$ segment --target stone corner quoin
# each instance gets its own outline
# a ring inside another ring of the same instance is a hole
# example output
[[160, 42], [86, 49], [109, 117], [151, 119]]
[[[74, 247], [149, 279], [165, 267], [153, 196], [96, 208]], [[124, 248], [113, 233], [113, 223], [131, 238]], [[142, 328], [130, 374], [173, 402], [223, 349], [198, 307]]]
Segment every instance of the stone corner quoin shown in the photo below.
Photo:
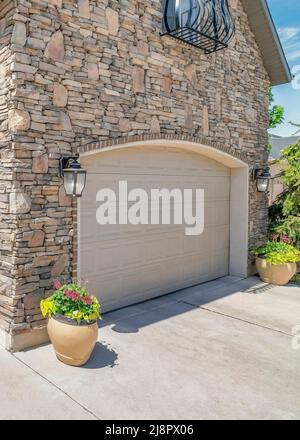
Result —
[[[265, 164], [266, 160], [269, 80], [246, 16], [239, 1], [231, 2], [236, 26], [236, 36], [228, 49], [209, 55], [171, 39], [160, 35], [162, 13], [159, 1], [149, 4], [142, 0], [129, 0], [123, 8], [118, 1], [79, 0], [75, 2], [52, 0], [45, 2], [2, 0], [0, 4], [0, 142], [1, 164], [0, 203], [0, 327], [10, 335], [24, 341], [31, 331], [41, 335], [45, 324], [39, 308], [39, 301], [51, 293], [53, 278], [62, 276], [67, 278], [77, 274], [76, 202], [66, 196], [59, 173], [59, 159], [61, 154], [73, 153], [90, 143], [117, 144], [119, 139], [166, 138], [199, 139], [238, 157], [242, 154], [249, 163]], [[249, 223], [250, 246], [265, 237], [267, 213], [266, 197], [259, 195], [251, 184]]]

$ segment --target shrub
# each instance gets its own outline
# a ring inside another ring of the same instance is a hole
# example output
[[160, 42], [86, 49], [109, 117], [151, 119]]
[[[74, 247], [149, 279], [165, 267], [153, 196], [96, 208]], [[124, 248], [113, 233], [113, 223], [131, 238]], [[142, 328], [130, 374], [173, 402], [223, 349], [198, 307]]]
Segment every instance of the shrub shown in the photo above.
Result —
[[277, 239], [281, 240], [287, 237], [292, 244], [299, 248], [300, 248], [300, 140], [297, 143], [287, 148], [283, 151], [280, 159], [283, 169], [281, 180], [284, 186], [284, 191], [277, 199], [275, 203], [270, 207], [269, 214], [270, 223], [269, 228], [270, 235], [273, 239]]
[[287, 243], [295, 245], [300, 250], [300, 216], [289, 216], [280, 220], [280, 219], [270, 224], [269, 229], [269, 233], [272, 240], [276, 240], [283, 241], [287, 242]]
[[56, 290], [50, 297], [41, 301], [40, 305], [43, 316], [50, 318], [56, 314], [62, 315], [68, 318], [75, 320], [79, 323], [82, 321], [90, 322], [101, 318], [100, 305], [96, 297], [89, 295], [85, 289], [75, 284], [67, 284], [63, 285], [57, 280], [53, 283]]
[[300, 261], [300, 251], [294, 247], [286, 243], [280, 242], [269, 241], [264, 245], [259, 247], [252, 252], [257, 257], [264, 258], [270, 263], [274, 265], [278, 265], [288, 263], [295, 263]]

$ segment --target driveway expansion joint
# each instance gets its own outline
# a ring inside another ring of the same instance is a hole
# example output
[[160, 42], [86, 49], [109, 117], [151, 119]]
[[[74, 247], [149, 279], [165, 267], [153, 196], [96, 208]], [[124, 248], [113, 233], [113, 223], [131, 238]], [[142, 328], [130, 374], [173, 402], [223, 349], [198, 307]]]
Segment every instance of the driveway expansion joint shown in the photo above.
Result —
[[10, 354], [19, 362], [43, 379], [52, 386], [62, 393], [68, 398], [80, 407], [86, 412], [90, 414], [95, 418], [98, 420], [101, 420], [94, 412], [90, 410], [79, 402], [58, 386], [42, 374], [37, 371], [21, 359], [17, 357], [14, 353]]
[[253, 322], [236, 317], [223, 313], [202, 306], [198, 306], [194, 304], [192, 304], [187, 301], [182, 300], [181, 302], [182, 302], [188, 305], [193, 306], [196, 308], [201, 309], [205, 311], [219, 315], [238, 321], [251, 325], [275, 332], [289, 337], [291, 339], [292, 335], [288, 333], [266, 326]]

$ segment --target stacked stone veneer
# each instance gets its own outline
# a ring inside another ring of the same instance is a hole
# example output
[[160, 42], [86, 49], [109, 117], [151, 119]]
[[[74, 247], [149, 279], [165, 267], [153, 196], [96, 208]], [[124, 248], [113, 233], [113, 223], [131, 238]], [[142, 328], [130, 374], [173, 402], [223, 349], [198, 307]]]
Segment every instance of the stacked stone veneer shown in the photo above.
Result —
[[[14, 349], [40, 342], [45, 338], [44, 323], [39, 308], [40, 299], [51, 293], [53, 277], [76, 275], [76, 203], [65, 196], [59, 174], [59, 158], [61, 154], [85, 149], [87, 144], [92, 142], [112, 145], [127, 139], [163, 138], [196, 139], [245, 159], [250, 165], [266, 163], [265, 147], [267, 143], [268, 107], [267, 91], [269, 82], [259, 51], [240, 2], [232, 0], [231, 6], [236, 25], [236, 35], [229, 48], [208, 56], [200, 51], [169, 38], [160, 36], [162, 14], [160, 0], [47, 0], [0, 0], [0, 150], [1, 154], [0, 213], [0, 327], [6, 331], [6, 345]], [[250, 245], [257, 243], [265, 236], [267, 210], [266, 197], [257, 193], [251, 183], [250, 194]]]

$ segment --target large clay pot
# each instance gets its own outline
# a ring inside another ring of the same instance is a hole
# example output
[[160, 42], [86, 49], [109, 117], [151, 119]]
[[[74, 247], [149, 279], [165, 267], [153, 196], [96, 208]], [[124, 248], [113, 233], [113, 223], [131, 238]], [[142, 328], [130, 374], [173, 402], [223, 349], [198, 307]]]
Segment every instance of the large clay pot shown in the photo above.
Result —
[[256, 266], [261, 279], [265, 282], [270, 284], [279, 285], [285, 285], [289, 283], [289, 282], [297, 272], [297, 263], [287, 263], [279, 265], [274, 265], [266, 261], [266, 259], [260, 258], [256, 258]]
[[57, 358], [64, 363], [69, 365], [76, 366], [84, 365], [89, 359], [96, 344], [98, 335], [98, 326], [97, 322], [90, 323], [84, 322], [78, 324], [73, 320], [60, 315], [54, 315], [48, 322], [47, 328], [49, 336], [54, 348]]

